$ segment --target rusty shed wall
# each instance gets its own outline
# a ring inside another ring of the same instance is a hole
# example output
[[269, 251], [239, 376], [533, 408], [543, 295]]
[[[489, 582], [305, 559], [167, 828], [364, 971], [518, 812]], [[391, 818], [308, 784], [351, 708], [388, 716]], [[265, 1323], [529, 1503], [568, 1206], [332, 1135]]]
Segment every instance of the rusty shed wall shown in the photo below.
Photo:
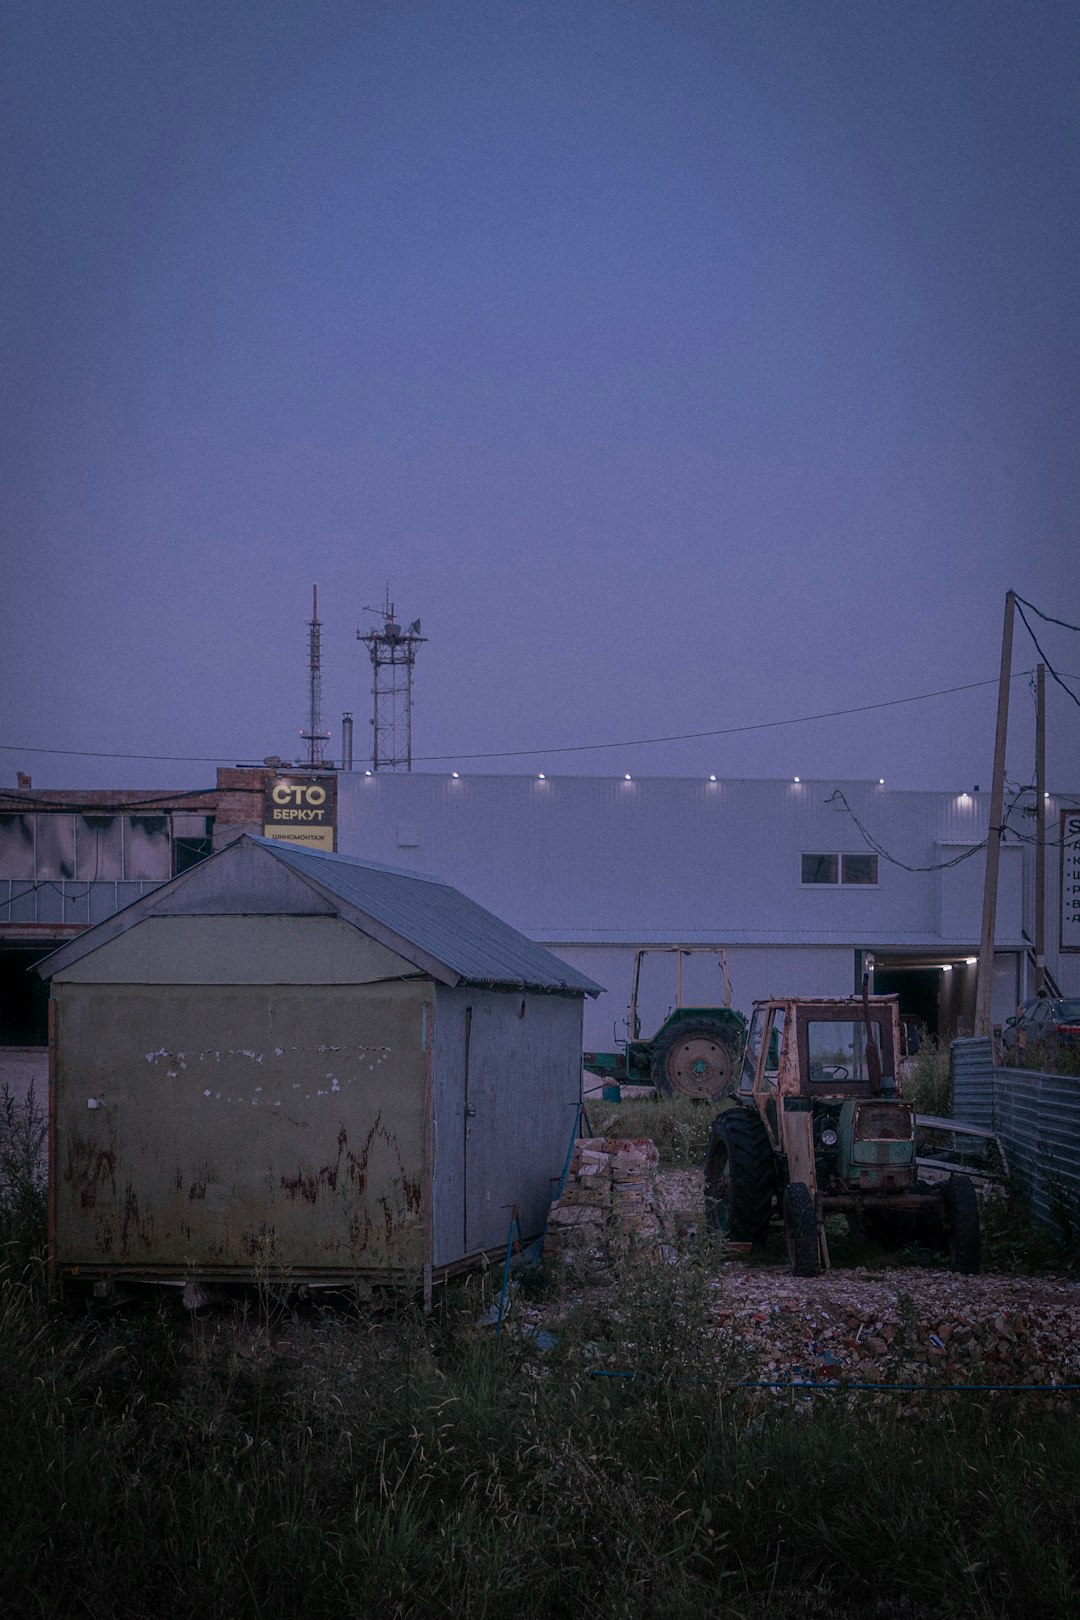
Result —
[[422, 1264], [425, 1093], [424, 1004], [433, 994], [430, 981], [380, 982], [365, 985], [80, 983], [56, 982], [56, 1251], [58, 1266], [187, 1276], [249, 1271], [254, 1263], [311, 1276], [412, 1267]]
[[433, 1091], [434, 1107], [433, 1264], [449, 1265], [469, 1254], [498, 1247], [506, 1241], [512, 1204], [517, 1204], [525, 1236], [541, 1232], [555, 1183], [561, 1171], [580, 1101], [582, 997], [440, 986], [436, 991]]

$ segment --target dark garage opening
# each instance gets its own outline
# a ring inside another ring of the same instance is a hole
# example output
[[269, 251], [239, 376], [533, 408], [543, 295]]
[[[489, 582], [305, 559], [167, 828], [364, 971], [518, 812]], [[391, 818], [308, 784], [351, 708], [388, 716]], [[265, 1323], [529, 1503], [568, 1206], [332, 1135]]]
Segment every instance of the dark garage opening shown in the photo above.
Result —
[[48, 1046], [48, 1018], [49, 986], [31, 968], [54, 948], [54, 943], [47, 947], [8, 945], [0, 946], [0, 1046]]

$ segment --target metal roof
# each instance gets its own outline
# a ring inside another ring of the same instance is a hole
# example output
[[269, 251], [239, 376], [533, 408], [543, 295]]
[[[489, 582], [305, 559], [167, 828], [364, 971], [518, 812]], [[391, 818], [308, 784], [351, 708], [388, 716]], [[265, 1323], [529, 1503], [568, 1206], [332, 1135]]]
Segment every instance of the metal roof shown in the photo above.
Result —
[[599, 995], [603, 988], [440, 879], [352, 857], [308, 850], [281, 842], [251, 836], [251, 842], [267, 850], [298, 875], [407, 940], [467, 982], [496, 987], [516, 987]]

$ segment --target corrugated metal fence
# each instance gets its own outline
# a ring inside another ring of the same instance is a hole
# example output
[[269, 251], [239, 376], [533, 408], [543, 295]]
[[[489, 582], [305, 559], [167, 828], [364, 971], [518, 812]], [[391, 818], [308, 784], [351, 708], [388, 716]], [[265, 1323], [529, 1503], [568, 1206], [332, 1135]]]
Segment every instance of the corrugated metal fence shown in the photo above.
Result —
[[1001, 1137], [1014, 1176], [1029, 1195], [1033, 1217], [1040, 1223], [1057, 1226], [1063, 1216], [1072, 1224], [1080, 1220], [1080, 1078], [994, 1066], [990, 1039], [966, 1038], [951, 1043], [953, 1112], [960, 1120], [995, 1129]]

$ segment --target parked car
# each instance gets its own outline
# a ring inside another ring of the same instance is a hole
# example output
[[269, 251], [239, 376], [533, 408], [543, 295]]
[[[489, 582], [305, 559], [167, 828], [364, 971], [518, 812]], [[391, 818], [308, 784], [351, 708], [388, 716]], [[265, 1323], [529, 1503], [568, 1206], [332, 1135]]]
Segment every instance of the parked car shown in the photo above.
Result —
[[1054, 999], [1046, 997], [1037, 997], [1024, 1001], [1017, 1015], [1006, 1020], [1002, 1033], [1002, 1048], [1007, 1053], [1013, 1053], [1041, 1045], [1049, 1057], [1054, 1058], [1062, 1048], [1080, 1049], [1080, 999]]
[[1004, 1149], [998, 1136], [993, 1130], [946, 1117], [919, 1114], [915, 1120], [916, 1163], [919, 1180], [933, 1185], [959, 1173], [968, 1177], [980, 1196], [1003, 1197], [1009, 1178], [1009, 1171]]

